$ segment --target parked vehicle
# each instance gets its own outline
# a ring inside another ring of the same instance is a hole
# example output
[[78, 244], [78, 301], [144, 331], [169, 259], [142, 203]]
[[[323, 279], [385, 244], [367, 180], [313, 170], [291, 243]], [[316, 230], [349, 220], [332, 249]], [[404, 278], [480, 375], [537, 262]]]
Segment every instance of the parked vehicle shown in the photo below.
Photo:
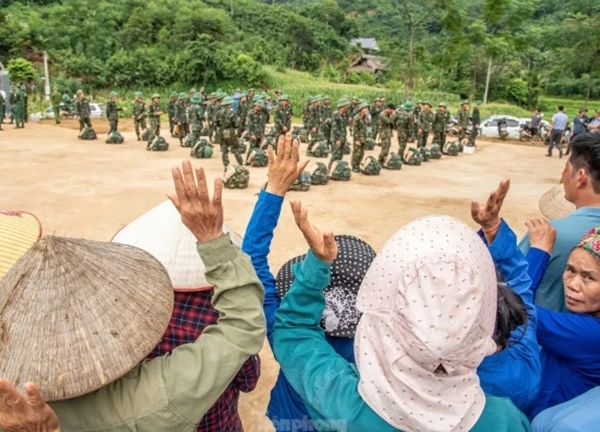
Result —
[[483, 120], [480, 125], [480, 135], [487, 137], [499, 137], [498, 123], [502, 120], [506, 123], [502, 128], [505, 130], [506, 134], [505, 138], [519, 139], [520, 135], [520, 125], [521, 123], [520, 119], [512, 116], [494, 115]]
[[[533, 138], [532, 132], [530, 127], [531, 119], [522, 119], [520, 134], [519, 138], [522, 142], [531, 141]], [[536, 137], [540, 139], [540, 141], [544, 141], [549, 131], [550, 125], [547, 121], [542, 120], [538, 129], [536, 133]]]
[[[452, 116], [449, 121], [447, 131], [448, 129], [448, 134], [452, 136], [458, 136], [459, 133], [458, 122], [455, 116]], [[466, 136], [470, 136], [472, 128], [472, 124], [471, 121], [470, 121], [466, 131]]]
[[498, 120], [497, 126], [498, 130], [498, 135], [502, 140], [506, 140], [509, 134], [508, 135], [507, 127], [507, 123], [506, 119], [503, 118]]
[[[90, 108], [91, 118], [100, 118], [105, 116], [106, 107], [105, 104], [94, 103], [90, 103]], [[66, 105], [61, 104], [59, 108], [61, 118], [74, 118], [74, 113], [70, 112]], [[52, 107], [48, 107], [43, 113], [37, 113], [37, 115], [43, 119], [54, 119], [54, 113]], [[32, 116], [36, 116], [36, 114], [32, 114]]]

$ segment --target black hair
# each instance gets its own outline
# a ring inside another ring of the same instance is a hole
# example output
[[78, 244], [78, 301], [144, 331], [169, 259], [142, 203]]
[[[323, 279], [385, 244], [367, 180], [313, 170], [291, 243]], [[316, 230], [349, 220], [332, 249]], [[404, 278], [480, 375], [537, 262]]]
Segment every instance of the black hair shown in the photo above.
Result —
[[390, 103], [390, 104], [387, 105], [387, 109], [390, 109], [394, 110], [396, 109], [395, 105]]
[[526, 325], [528, 320], [527, 315], [527, 311], [524, 303], [520, 296], [513, 291], [503, 282], [499, 282], [497, 287], [497, 309], [495, 329], [492, 337], [496, 344], [502, 347], [507, 347], [511, 332], [519, 327]]
[[600, 194], [600, 133], [581, 133], [574, 137], [571, 143], [571, 155], [569, 160], [575, 172], [583, 168], [587, 172], [591, 179], [592, 188], [596, 194]]
[[563, 111], [564, 110], [564, 106], [560, 105], [559, 104], [558, 109], [559, 111]]

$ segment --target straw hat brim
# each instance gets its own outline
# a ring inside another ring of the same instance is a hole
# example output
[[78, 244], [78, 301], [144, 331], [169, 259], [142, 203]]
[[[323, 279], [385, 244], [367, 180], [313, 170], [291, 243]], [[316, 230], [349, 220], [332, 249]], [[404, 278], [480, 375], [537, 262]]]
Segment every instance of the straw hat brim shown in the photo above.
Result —
[[161, 339], [170, 319], [173, 306], [173, 293], [167, 272], [161, 264], [145, 251], [131, 246], [60, 237], [46, 236], [39, 241], [14, 265], [0, 282], [0, 376], [10, 380], [20, 389], [28, 381], [38, 383], [45, 399], [51, 401], [69, 399], [92, 392], [122, 377], [147, 356]]
[[559, 184], [543, 194], [539, 202], [539, 208], [542, 214], [547, 218], [551, 220], [563, 218], [569, 215], [576, 210], [576, 206], [568, 201], [566, 201], [564, 188], [562, 184]]
[[42, 235], [42, 227], [40, 222], [36, 216], [30, 213], [19, 211], [0, 211], [0, 279], [2, 279], [8, 271], [27, 251]]
[[[191, 292], [212, 289], [213, 285], [208, 282], [205, 275], [206, 269], [197, 251], [197, 240], [188, 228], [182, 223], [180, 214], [169, 199], [160, 204], [142, 215], [124, 227], [113, 237], [112, 242], [130, 245], [144, 250], [161, 262], [166, 269], [176, 292]], [[233, 243], [241, 248], [242, 238], [234, 232], [227, 225], [223, 225], [224, 232], [229, 233]]]

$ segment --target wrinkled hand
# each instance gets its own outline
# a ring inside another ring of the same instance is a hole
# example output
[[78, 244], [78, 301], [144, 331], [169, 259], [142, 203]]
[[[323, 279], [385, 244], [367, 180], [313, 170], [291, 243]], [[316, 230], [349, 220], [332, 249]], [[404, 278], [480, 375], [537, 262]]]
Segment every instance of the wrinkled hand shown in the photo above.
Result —
[[551, 254], [555, 243], [557, 233], [555, 228], [544, 219], [531, 219], [525, 222], [529, 232], [529, 238], [531, 247], [535, 247]]
[[209, 196], [205, 174], [203, 168], [196, 169], [196, 180], [190, 161], [184, 161], [182, 165], [182, 171], [178, 168], [173, 168], [172, 173], [176, 194], [171, 193], [167, 195], [179, 212], [183, 223], [193, 234], [199, 242], [207, 242], [219, 238], [223, 233], [223, 212], [222, 197], [223, 183], [219, 178], [214, 181], [214, 191], [212, 201]]
[[269, 159], [268, 172], [268, 182], [266, 191], [275, 195], [284, 196], [291, 186], [308, 164], [309, 160], [299, 163], [299, 142], [296, 138], [292, 141], [291, 136], [287, 135], [279, 137], [276, 156], [272, 146], [268, 146], [268, 155]]
[[4, 379], [0, 379], [0, 428], [6, 432], [27, 432], [31, 431], [40, 432], [60, 432], [60, 427], [58, 419], [54, 412], [45, 402], [37, 386], [32, 383], [25, 383], [25, 389], [28, 397], [26, 398], [18, 392], [10, 381]]
[[471, 213], [473, 220], [481, 226], [484, 231], [493, 229], [498, 227], [500, 223], [500, 212], [504, 200], [510, 188], [510, 179], [506, 179], [501, 181], [496, 191], [490, 194], [486, 203], [483, 208], [476, 202], [471, 202]]
[[291, 206], [294, 216], [297, 225], [301, 231], [307, 243], [315, 255], [320, 259], [325, 262], [331, 263], [337, 257], [338, 251], [338, 247], [332, 232], [321, 232], [308, 221], [307, 212], [300, 201], [292, 201]]

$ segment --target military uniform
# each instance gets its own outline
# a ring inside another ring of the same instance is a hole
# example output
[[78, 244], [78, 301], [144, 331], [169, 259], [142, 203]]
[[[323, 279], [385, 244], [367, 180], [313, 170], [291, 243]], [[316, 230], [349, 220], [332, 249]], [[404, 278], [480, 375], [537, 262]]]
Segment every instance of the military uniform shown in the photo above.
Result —
[[358, 98], [354, 97], [351, 105], [348, 111], [347, 112], [348, 118], [349, 130], [351, 137], [353, 134], [353, 124], [354, 118], [358, 112], [358, 108], [360, 105]]
[[472, 129], [470, 139], [470, 145], [475, 147], [476, 143], [475, 142], [478, 135], [478, 131], [481, 121], [479, 105], [481, 104], [481, 101], [476, 101], [476, 105], [472, 112]]
[[[433, 112], [424, 110], [420, 112], [417, 126], [419, 130], [418, 136], [417, 147], [426, 147], [428, 138], [432, 128], [433, 118]], [[427, 105], [431, 106], [430, 104]]]
[[376, 140], [379, 132], [379, 118], [381, 114], [385, 109], [380, 103], [379, 107], [376, 103], [370, 110], [371, 122], [372, 126], [371, 137], [374, 140]]
[[200, 134], [202, 129], [202, 122], [204, 114], [204, 110], [202, 104], [202, 100], [199, 95], [195, 94], [190, 100], [189, 114], [189, 118], [191, 127], [191, 134], [195, 136], [196, 139], [200, 138]]
[[92, 127], [91, 120], [91, 114], [89, 102], [85, 97], [78, 99], [75, 106], [76, 114], [79, 118], [80, 133], [85, 127]]
[[[238, 132], [238, 136], [242, 136], [245, 130], [247, 116], [251, 109], [251, 106], [247, 102], [247, 95], [242, 94], [238, 103], [237, 110], [237, 114], [239, 118], [240, 126]], [[246, 101], [242, 101], [245, 97]]]
[[[290, 131], [291, 127], [292, 117], [292, 111], [290, 105], [282, 106], [280, 105], [275, 114], [275, 125], [276, 137], [283, 135]], [[285, 95], [279, 98], [279, 102], [286, 101], [290, 101]]]
[[170, 100], [168, 104], [168, 108], [169, 128], [171, 136], [173, 136], [174, 128], [176, 123], [175, 116], [176, 107], [178, 94], [175, 92], [171, 92], [170, 96]]
[[243, 165], [243, 160], [241, 156], [241, 149], [239, 148], [236, 130], [239, 126], [239, 119], [233, 111], [232, 108], [233, 101], [231, 97], [226, 97], [223, 101], [222, 109], [219, 120], [222, 129], [222, 138], [221, 149], [223, 166], [227, 169], [229, 162], [229, 150], [233, 153], [238, 164]]
[[187, 94], [181, 93], [178, 98], [178, 101], [175, 107], [175, 115], [176, 121], [178, 128], [178, 135], [180, 144], [182, 144], [186, 135], [185, 122], [187, 122]]
[[346, 126], [347, 128], [347, 118], [341, 108], [350, 105], [349, 101], [346, 99], [342, 99], [337, 103], [338, 110], [332, 114], [330, 139], [332, 150], [331, 158], [329, 164], [329, 168], [335, 161], [343, 159], [343, 150], [346, 143], [347, 135]]
[[249, 141], [249, 147], [246, 158], [246, 162], [247, 164], [251, 153], [255, 148], [259, 148], [264, 136], [265, 128], [264, 117], [262, 111], [262, 107], [264, 107], [264, 103], [261, 101], [257, 101], [255, 105], [261, 108], [261, 110], [253, 109], [248, 115], [246, 121], [246, 136]]
[[140, 100], [136, 99], [133, 103], [132, 112], [135, 127], [135, 131], [139, 142], [141, 138], [141, 134], [146, 128], [146, 105], [142, 99], [142, 93], [137, 92], [136, 96]]
[[[438, 109], [434, 115], [432, 126], [433, 133], [434, 133], [433, 143], [439, 144], [441, 148], [444, 148], [446, 141], [448, 118], [447, 111]], [[446, 104], [440, 104], [439, 107], [446, 107]]]
[[364, 157], [364, 154], [367, 137], [368, 120], [366, 116], [361, 116], [360, 111], [364, 108], [368, 108], [367, 104], [364, 103], [359, 106], [353, 121], [353, 146], [351, 159], [352, 171], [357, 173], [360, 172], [360, 165]]
[[419, 105], [422, 105], [422, 102], [418, 102], [418, 104], [412, 111], [413, 118], [413, 122], [411, 124], [411, 130], [409, 140], [412, 141], [417, 141], [418, 125], [420, 114], [422, 111], [422, 107]]
[[73, 104], [71, 98], [68, 93], [64, 93], [62, 96], [62, 102], [66, 109], [67, 109], [69, 116], [72, 116], [73, 114]]
[[112, 98], [119, 95], [115, 92], [111, 92], [109, 96], [109, 100], [106, 106], [106, 115], [110, 125], [110, 129], [108, 133], [109, 135], [113, 132], [118, 132], [118, 119], [119, 121], [118, 112], [122, 110], [122, 108], [117, 106], [116, 101], [113, 101]]
[[325, 97], [324, 101], [321, 105], [320, 114], [320, 123], [321, 121], [320, 129], [328, 144], [330, 144], [330, 139], [332, 118], [333, 112], [331, 105], [324, 102], [328, 102], [330, 100], [329, 97]]
[[407, 104], [404, 105], [404, 110], [397, 113], [395, 125], [397, 130], [399, 147], [399, 154], [402, 158], [405, 152], [408, 141], [411, 135], [413, 121], [412, 106], [413, 105]]
[[317, 142], [318, 137], [318, 133], [320, 126], [320, 100], [320, 96], [316, 96], [313, 100], [313, 103], [309, 111], [309, 129], [308, 131], [310, 135], [308, 148], [307, 151], [307, 155], [310, 156], [312, 155], [312, 149]]
[[381, 151], [379, 157], [379, 161], [383, 166], [383, 164], [389, 153], [391, 145], [391, 139], [392, 135], [393, 127], [396, 122], [396, 113], [387, 114], [385, 110], [378, 115], [378, 125], [377, 129], [381, 139]]
[[311, 109], [312, 101], [312, 97], [308, 96], [305, 104], [303, 108], [303, 112], [302, 116], [303, 124], [304, 127], [307, 131], [308, 134], [309, 130], [310, 110]]
[[59, 92], [55, 90], [52, 94], [51, 97], [51, 101], [56, 125], [61, 123], [60, 114], [60, 104], [62, 100], [62, 96]]
[[149, 117], [150, 128], [157, 137], [160, 136], [160, 118], [162, 114], [162, 109], [161, 109], [159, 100], [161, 96], [156, 93], [152, 95], [152, 102], [148, 108], [148, 119]]
[[469, 117], [468, 102], [464, 100], [457, 114], [457, 125], [459, 128], [458, 140], [461, 145], [464, 139], [465, 138], [469, 123]]

